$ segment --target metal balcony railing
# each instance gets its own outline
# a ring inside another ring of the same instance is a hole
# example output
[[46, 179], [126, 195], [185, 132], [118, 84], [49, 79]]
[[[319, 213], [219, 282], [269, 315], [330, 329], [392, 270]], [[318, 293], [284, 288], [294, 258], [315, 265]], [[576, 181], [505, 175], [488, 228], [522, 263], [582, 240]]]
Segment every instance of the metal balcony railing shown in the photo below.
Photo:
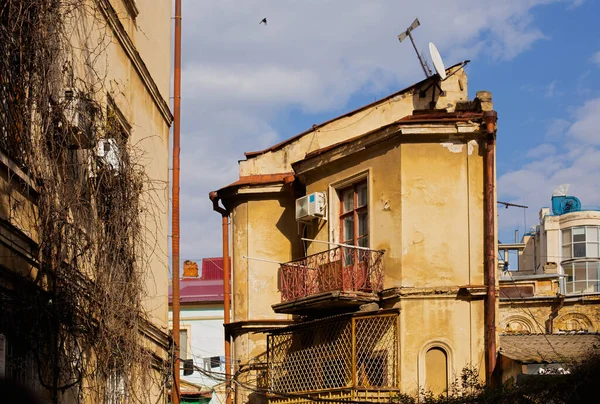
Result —
[[350, 246], [341, 245], [334, 248], [292, 261], [280, 265], [280, 287], [282, 303], [325, 292], [340, 291], [351, 291], [371, 293], [381, 292], [383, 288], [383, 251]]

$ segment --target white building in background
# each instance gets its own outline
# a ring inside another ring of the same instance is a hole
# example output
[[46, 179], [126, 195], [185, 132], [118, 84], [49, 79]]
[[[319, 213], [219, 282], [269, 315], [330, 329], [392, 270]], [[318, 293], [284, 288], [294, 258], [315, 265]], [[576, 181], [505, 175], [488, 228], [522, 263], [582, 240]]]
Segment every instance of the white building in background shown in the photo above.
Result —
[[542, 374], [548, 369], [568, 368], [569, 362], [583, 360], [599, 350], [600, 342], [600, 279], [600, 210], [585, 209], [578, 198], [567, 195], [568, 186], [563, 185], [556, 188], [552, 196], [552, 208], [541, 208], [538, 224], [533, 231], [525, 235], [519, 244], [499, 244], [499, 281], [500, 285], [499, 338], [503, 382], [511, 378], [518, 382], [522, 374]]
[[[541, 333], [582, 332], [600, 332], [600, 210], [586, 209], [576, 197], [567, 195], [568, 186], [562, 185], [556, 188], [552, 196], [552, 208], [543, 207], [540, 211], [539, 222], [534, 231], [525, 235], [521, 243], [499, 244], [499, 254], [501, 261], [499, 270], [501, 306], [500, 327], [509, 332]], [[530, 315], [526, 316], [521, 312], [525, 307]], [[502, 261], [504, 257], [509, 257], [508, 261]], [[517, 256], [519, 260], [509, 260]]]
[[[194, 369], [191, 375], [181, 373], [182, 387], [181, 395], [186, 398], [186, 402], [203, 403], [224, 403], [224, 385], [220, 381], [224, 372], [224, 348], [223, 281], [222, 258], [204, 258], [200, 274], [196, 262], [187, 261], [184, 264], [184, 270], [183, 277], [180, 281], [180, 328], [181, 360], [193, 360]], [[170, 325], [172, 325], [172, 307], [170, 306], [169, 316]], [[170, 293], [170, 304], [173, 297]]]

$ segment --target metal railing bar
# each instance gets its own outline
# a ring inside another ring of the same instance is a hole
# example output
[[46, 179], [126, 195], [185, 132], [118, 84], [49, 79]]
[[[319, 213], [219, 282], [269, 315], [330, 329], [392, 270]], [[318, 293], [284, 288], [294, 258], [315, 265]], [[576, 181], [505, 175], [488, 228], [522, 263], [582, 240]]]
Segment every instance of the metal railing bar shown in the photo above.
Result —
[[377, 250], [366, 247], [357, 246], [340, 243], [328, 242], [328, 241], [312, 239], [305, 238], [301, 238], [302, 241], [307, 241], [320, 243], [337, 246], [341, 247], [350, 248], [367, 251], [372, 251], [384, 253], [386, 251], [384, 250]]

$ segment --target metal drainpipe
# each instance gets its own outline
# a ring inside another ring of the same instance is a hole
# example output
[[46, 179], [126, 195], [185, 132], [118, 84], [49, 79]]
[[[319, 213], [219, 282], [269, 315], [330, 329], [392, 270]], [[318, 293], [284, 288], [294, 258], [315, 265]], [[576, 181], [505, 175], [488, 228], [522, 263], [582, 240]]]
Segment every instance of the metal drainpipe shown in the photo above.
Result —
[[174, 65], [174, 95], [173, 150], [172, 196], [172, 296], [174, 355], [173, 368], [173, 386], [171, 396], [172, 404], [180, 404], [180, 289], [179, 276], [180, 272], [179, 268], [180, 252], [180, 122], [181, 116], [180, 112], [181, 90], [181, 0], [175, 0], [175, 14]]
[[494, 191], [495, 183], [495, 175], [494, 170], [497, 112], [492, 110], [484, 112], [483, 119], [486, 125], [487, 135], [484, 159], [484, 229], [485, 273], [487, 288], [487, 293], [485, 303], [486, 359], [486, 381], [488, 385], [493, 385], [493, 374], [495, 369], [497, 356], [496, 337], [496, 267], [495, 263], [496, 259], [495, 242], [495, 208], [496, 200]]
[[231, 404], [232, 400], [231, 387], [231, 377], [232, 373], [231, 368], [231, 348], [229, 332], [227, 326], [230, 322], [230, 304], [231, 300], [230, 283], [229, 243], [229, 211], [219, 206], [219, 197], [217, 192], [210, 192], [209, 197], [213, 204], [213, 210], [221, 214], [222, 218], [222, 238], [223, 260], [224, 284], [223, 288], [224, 294], [224, 324], [225, 328], [224, 333], [225, 361], [226, 393], [226, 404]]

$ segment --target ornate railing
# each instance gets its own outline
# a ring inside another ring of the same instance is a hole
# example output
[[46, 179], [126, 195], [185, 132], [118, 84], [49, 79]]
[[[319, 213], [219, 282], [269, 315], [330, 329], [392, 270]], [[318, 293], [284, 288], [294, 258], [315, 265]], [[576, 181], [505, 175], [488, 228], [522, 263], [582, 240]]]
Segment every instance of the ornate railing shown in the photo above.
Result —
[[380, 292], [383, 287], [383, 257], [384, 251], [342, 246], [311, 255], [304, 258], [281, 264], [280, 269], [280, 287], [282, 302], [286, 302], [305, 297], [325, 292], [337, 291]]

